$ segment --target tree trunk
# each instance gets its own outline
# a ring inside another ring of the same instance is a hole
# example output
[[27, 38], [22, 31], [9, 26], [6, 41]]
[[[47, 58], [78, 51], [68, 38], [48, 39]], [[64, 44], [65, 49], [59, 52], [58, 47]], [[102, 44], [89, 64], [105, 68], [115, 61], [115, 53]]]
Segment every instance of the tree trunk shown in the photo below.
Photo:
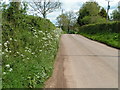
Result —
[[46, 18], [46, 13], [44, 11], [43, 16], [43, 18]]
[[46, 18], [46, 10], [45, 12], [46, 8], [46, 0], [44, 0], [44, 4], [43, 11], [43, 18]]

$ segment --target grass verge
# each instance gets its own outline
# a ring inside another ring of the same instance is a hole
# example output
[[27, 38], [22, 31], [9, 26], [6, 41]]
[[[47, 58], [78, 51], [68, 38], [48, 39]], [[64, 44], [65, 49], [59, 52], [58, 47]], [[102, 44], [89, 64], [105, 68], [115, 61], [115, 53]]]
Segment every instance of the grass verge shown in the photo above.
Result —
[[120, 34], [118, 33], [101, 33], [91, 34], [93, 35], [89, 34], [81, 33], [80, 34], [88, 38], [93, 40], [98, 41], [107, 45], [115, 48], [120, 49], [119, 38]]

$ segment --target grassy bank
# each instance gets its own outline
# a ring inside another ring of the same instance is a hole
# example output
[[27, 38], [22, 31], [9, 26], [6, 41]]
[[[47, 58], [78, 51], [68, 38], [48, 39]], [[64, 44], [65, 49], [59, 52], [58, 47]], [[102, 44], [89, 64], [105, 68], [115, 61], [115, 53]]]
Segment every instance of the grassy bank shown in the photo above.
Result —
[[58, 47], [59, 38], [62, 32], [61, 30], [55, 28], [55, 27], [49, 20], [38, 17], [32, 16], [23, 15], [21, 19], [17, 20], [17, 22], [9, 22], [4, 20], [2, 26], [2, 47], [3, 45], [2, 52], [2, 59], [3, 57], [2, 64], [2, 70], [3, 74], [2, 78], [3, 88], [40, 88], [44, 86], [44, 82], [51, 76], [53, 68], [54, 61]]
[[92, 35], [81, 33], [80, 34], [88, 38], [93, 40], [98, 41], [107, 45], [113, 47], [120, 49], [120, 44], [119, 46], [118, 38], [119, 34], [117, 33], [110, 33], [98, 34], [100, 33]]
[[80, 34], [84, 36], [93, 40], [95, 40], [108, 45], [116, 48], [120, 49], [119, 38], [120, 34], [118, 28], [120, 28], [120, 22], [114, 22], [110, 23], [96, 24], [87, 25], [80, 27], [79, 35]]

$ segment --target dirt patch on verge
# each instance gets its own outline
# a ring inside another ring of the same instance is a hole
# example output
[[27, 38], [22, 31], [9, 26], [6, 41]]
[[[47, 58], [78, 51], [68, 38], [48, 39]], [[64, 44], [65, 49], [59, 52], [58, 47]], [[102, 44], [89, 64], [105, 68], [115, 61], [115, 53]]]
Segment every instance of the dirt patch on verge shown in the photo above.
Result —
[[52, 77], [49, 78], [45, 83], [45, 88], [66, 88], [66, 83], [64, 75], [64, 56], [63, 56], [65, 52], [63, 51], [66, 51], [62, 49], [64, 49], [64, 46], [61, 39], [60, 42], [58, 51], [54, 65], [54, 68], [53, 72]]

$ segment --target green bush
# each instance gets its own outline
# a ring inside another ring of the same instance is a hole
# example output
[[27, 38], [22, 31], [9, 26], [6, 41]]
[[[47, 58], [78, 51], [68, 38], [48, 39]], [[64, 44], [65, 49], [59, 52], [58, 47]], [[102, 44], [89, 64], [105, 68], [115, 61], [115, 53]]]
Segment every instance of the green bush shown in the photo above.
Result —
[[2, 78], [3, 88], [40, 88], [44, 86], [44, 82], [51, 76], [53, 68], [54, 61], [56, 54], [57, 51], [59, 38], [62, 32], [61, 30], [55, 28], [55, 27], [49, 20], [45, 19], [39, 17], [31, 16], [24, 15], [24, 16], [17, 20], [17, 22], [9, 22], [4, 20], [3, 24], [2, 25], [2, 59], [3, 57], [2, 64], [2, 68], [3, 74]]
[[120, 28], [120, 22], [112, 22], [110, 23], [95, 24], [91, 24], [85, 25], [81, 27], [80, 28], [79, 32], [84, 33], [92, 34], [101, 33], [109, 32], [114, 33], [112, 32], [118, 33], [118, 28]]
[[119, 37], [120, 35], [118, 27], [119, 29], [120, 27], [120, 22], [112, 22], [110, 23], [95, 24], [90, 24], [80, 27], [79, 32], [80, 34], [84, 36], [93, 40], [96, 40], [100, 42], [104, 43], [108, 45], [116, 48], [120, 48], [120, 43], [119, 45], [120, 38]]

